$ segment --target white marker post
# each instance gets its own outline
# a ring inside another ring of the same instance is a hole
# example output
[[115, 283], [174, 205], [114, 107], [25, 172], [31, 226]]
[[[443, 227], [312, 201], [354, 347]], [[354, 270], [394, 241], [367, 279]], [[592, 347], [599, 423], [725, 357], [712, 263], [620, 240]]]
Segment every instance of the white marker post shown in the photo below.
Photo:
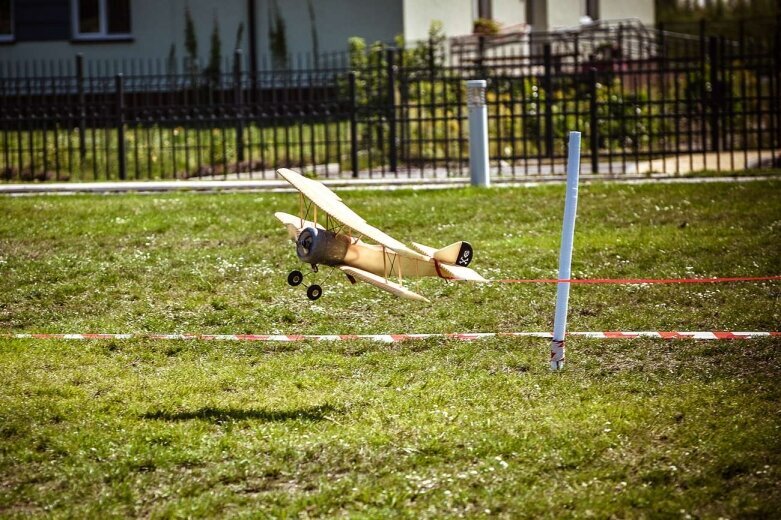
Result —
[[[559, 262], [558, 280], [571, 280], [571, 266], [577, 205], [580, 162], [581, 133], [572, 131], [569, 135], [566, 194]], [[565, 357], [565, 340], [570, 282], [558, 282], [553, 335], [551, 343], [551, 357], [550, 362], [551, 370], [559, 370], [564, 367]]]
[[487, 84], [486, 80], [470, 80], [466, 82], [467, 88], [467, 102], [469, 118], [469, 144], [471, 183], [474, 186], [490, 187], [488, 147], [488, 134], [487, 111], [485, 96], [485, 92]]

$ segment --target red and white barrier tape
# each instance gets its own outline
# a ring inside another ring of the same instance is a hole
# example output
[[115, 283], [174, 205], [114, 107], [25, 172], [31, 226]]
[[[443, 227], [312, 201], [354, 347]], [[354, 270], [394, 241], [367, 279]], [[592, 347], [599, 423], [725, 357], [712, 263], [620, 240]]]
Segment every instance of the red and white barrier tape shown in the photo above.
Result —
[[642, 278], [634, 279], [610, 279], [606, 278], [592, 279], [508, 279], [493, 280], [493, 282], [500, 283], [561, 283], [584, 284], [690, 284], [715, 283], [749, 282], [772, 281], [781, 281], [781, 275], [774, 276], [752, 277], [725, 277], [703, 278], [680, 278], [658, 279], [646, 279]]
[[[131, 339], [225, 341], [294, 342], [299, 341], [332, 341], [369, 340], [390, 343], [419, 339], [442, 338], [461, 340], [473, 340], [496, 337], [530, 337], [551, 339], [553, 334], [546, 332], [507, 332], [507, 333], [392, 334], [348, 335], [269, 335], [247, 334], [160, 334], [139, 333], [119, 334], [38, 334], [32, 333], [0, 334], [0, 338], [62, 340]], [[763, 337], [781, 337], [781, 331], [763, 332], [758, 331], [748, 332], [708, 331], [682, 332], [674, 331], [669, 332], [657, 331], [606, 331], [602, 332], [570, 332], [567, 336], [601, 339], [629, 339], [646, 338], [669, 339], [722, 340], [745, 339]]]

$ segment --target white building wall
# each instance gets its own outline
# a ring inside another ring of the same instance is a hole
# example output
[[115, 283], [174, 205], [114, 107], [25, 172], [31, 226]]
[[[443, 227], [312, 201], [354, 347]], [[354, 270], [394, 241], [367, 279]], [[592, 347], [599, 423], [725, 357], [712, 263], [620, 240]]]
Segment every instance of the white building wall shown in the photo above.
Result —
[[654, 25], [655, 19], [654, 3], [646, 0], [601, 0], [599, 6], [600, 14], [600, 18], [604, 20], [619, 19], [637, 18], [643, 23], [650, 26]]
[[547, 25], [546, 30], [553, 30], [557, 29], [575, 27], [579, 25], [580, 17], [585, 14], [585, 5], [583, 0], [548, 0], [547, 11]]
[[493, 0], [492, 10], [493, 18], [500, 23], [503, 28], [516, 27], [526, 23], [526, 0]]
[[472, 33], [473, 27], [473, 20], [477, 18], [476, 7], [472, 0], [403, 0], [404, 32], [405, 41], [412, 42], [427, 39], [432, 21], [437, 20], [443, 23], [443, 31], [446, 36], [452, 36], [463, 35]]

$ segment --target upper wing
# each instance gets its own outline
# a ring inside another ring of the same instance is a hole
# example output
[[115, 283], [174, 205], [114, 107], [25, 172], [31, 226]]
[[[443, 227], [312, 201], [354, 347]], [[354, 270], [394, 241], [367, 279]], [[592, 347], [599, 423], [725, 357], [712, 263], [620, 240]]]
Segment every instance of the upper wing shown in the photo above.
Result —
[[369, 238], [403, 256], [428, 261], [429, 257], [411, 249], [401, 242], [372, 226], [343, 203], [341, 199], [332, 191], [321, 183], [303, 176], [289, 169], [282, 168], [276, 171], [292, 185], [321, 209], [327, 213], [336, 220], [349, 227], [356, 232]]

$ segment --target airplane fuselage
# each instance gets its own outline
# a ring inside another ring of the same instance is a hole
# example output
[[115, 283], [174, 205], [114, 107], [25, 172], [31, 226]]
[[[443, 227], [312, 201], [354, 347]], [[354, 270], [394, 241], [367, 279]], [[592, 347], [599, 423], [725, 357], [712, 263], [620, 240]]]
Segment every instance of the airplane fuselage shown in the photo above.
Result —
[[386, 278], [393, 277], [413, 277], [440, 276], [447, 279], [447, 274], [440, 273], [435, 260], [425, 261], [400, 255], [383, 246], [362, 242], [359, 238], [324, 229], [319, 225], [292, 215], [284, 214], [277, 214], [286, 226], [291, 237], [296, 243], [296, 252], [301, 261], [310, 265], [349, 266]]

